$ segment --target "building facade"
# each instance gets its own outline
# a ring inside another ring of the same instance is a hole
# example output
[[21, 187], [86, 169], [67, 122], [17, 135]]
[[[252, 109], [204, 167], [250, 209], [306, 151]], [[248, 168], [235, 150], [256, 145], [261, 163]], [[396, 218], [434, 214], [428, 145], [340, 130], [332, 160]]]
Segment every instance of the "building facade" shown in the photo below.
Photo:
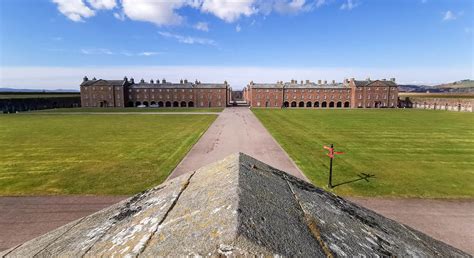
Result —
[[216, 83], [202, 83], [198, 81], [190, 82], [186, 80], [182, 80], [178, 83], [167, 82], [164, 78], [160, 83], [160, 80], [146, 82], [142, 79], [140, 82], [136, 83], [132, 77], [130, 80], [126, 77], [122, 80], [112, 80], [94, 79], [90, 80], [85, 76], [80, 86], [82, 107], [207, 107], [226, 107], [229, 103], [230, 99], [231, 89], [226, 81], [222, 84]]
[[313, 108], [382, 108], [386, 107], [395, 108], [398, 104], [398, 88], [394, 78], [387, 80], [356, 80], [352, 78], [341, 83], [336, 83], [334, 80], [330, 83], [319, 80], [317, 84], [308, 80], [299, 83], [295, 80], [285, 83], [281, 81], [274, 83], [257, 83], [251, 82], [243, 89], [243, 97], [251, 107], [276, 108], [286, 107]]

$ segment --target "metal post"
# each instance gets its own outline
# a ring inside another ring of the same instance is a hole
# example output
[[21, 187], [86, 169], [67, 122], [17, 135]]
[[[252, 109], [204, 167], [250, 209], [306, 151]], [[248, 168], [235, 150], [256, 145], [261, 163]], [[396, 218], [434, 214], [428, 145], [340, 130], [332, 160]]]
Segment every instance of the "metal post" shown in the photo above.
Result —
[[[330, 156], [330, 165], [329, 178], [328, 187], [330, 188], [334, 187], [332, 185], [332, 168], [333, 160], [333, 156]], [[334, 152], [333, 149], [333, 144], [331, 144], [331, 151], [329, 152], [333, 152], [331, 154], [334, 155], [333, 153]]]

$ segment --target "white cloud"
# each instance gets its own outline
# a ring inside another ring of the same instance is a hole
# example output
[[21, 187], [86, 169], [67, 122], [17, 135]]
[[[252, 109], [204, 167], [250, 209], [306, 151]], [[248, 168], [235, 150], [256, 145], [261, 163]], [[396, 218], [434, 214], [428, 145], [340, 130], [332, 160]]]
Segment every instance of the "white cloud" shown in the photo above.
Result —
[[253, 4], [254, 4], [255, 0], [241, 0], [237, 1], [233, 0], [204, 0], [201, 7], [201, 11], [211, 13], [214, 15], [227, 22], [234, 22], [242, 16], [249, 16], [256, 13], [257, 11]]
[[317, 0], [316, 3], [316, 7], [318, 7], [318, 8], [326, 4], [326, 0]]
[[197, 44], [206, 45], [217, 46], [217, 44], [214, 40], [205, 38], [194, 37], [188, 36], [184, 36], [182, 35], [159, 31], [161, 32], [157, 32], [162, 36], [166, 38], [171, 38], [176, 40], [181, 43], [190, 44]]
[[196, 23], [194, 27], [195, 29], [207, 32], [209, 31], [209, 28], [208, 23], [204, 22], [199, 22], [197, 23]]
[[144, 51], [146, 52], [142, 52], [137, 55], [141, 56], [153, 56], [161, 54], [160, 52], [150, 52]]
[[[267, 15], [274, 11], [280, 13], [284, 14], [288, 13], [292, 14], [304, 11], [312, 10], [314, 6], [318, 7], [327, 4], [328, 0], [312, 0], [308, 2], [307, 0], [119, 0], [51, 0], [58, 5], [59, 11], [74, 21], [81, 21], [84, 19], [95, 15], [95, 10], [106, 9], [111, 10], [118, 7], [120, 10], [114, 13], [114, 17], [122, 21], [126, 16], [132, 20], [139, 21], [150, 22], [159, 26], [168, 25], [177, 25], [181, 24], [185, 21], [185, 17], [181, 16], [178, 12], [181, 8], [188, 7], [196, 9], [203, 13], [209, 13], [229, 23], [234, 22], [241, 18], [259, 14]], [[200, 26], [205, 32], [207, 27]], [[351, 4], [353, 0], [348, 0]]]
[[238, 24], [235, 28], [236, 32], [240, 32], [241, 30], [241, 26]]
[[116, 19], [123, 21], [125, 20], [125, 14], [122, 12], [116, 12], [113, 14]]
[[81, 53], [87, 55], [114, 55], [114, 52], [106, 48], [83, 48], [85, 49], [81, 49]]
[[83, 21], [84, 18], [88, 18], [93, 16], [96, 14], [95, 13], [92, 9], [85, 5], [85, 3], [81, 0], [51, 0], [55, 3], [56, 3], [60, 12], [71, 20], [77, 22]]
[[346, 2], [341, 5], [340, 9], [343, 10], [351, 10], [355, 8], [360, 4], [354, 0], [346, 0]]
[[190, 3], [185, 0], [161, 1], [151, 0], [122, 0], [122, 4], [123, 10], [126, 16], [133, 20], [151, 22], [159, 26], [166, 25], [178, 25], [183, 22], [184, 18], [175, 12], [178, 9]]
[[443, 16], [443, 21], [448, 21], [457, 19], [457, 16], [451, 11], [449, 10], [445, 12]]
[[90, 5], [95, 9], [112, 9], [116, 7], [116, 1], [114, 0], [87, 0]]
[[61, 88], [78, 89], [84, 75], [91, 77], [110, 79], [120, 79], [125, 76], [137, 78], [165, 78], [170, 81], [178, 82], [182, 77], [191, 80], [197, 79], [203, 82], [222, 82], [226, 80], [230, 83], [233, 89], [238, 89], [248, 84], [251, 79], [255, 82], [275, 82], [279, 80], [288, 81], [292, 79], [317, 81], [319, 79], [341, 81], [345, 78], [355, 77], [363, 79], [369, 76], [374, 79], [395, 77], [400, 84], [416, 81], [425, 84], [436, 84], [455, 81], [465, 78], [471, 78], [474, 72], [472, 67], [405, 67], [401, 69], [352, 67], [296, 67], [292, 68], [284, 67], [231, 66], [98, 66], [60, 67], [8, 67], [2, 66], [0, 70], [0, 85], [7, 87], [21, 88], [54, 89]]

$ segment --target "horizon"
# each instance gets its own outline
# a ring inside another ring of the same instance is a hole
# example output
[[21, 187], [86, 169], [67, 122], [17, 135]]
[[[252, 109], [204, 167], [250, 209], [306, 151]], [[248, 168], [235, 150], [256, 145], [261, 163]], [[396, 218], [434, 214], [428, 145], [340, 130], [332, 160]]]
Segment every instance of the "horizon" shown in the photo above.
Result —
[[368, 0], [274, 0], [270, 1], [252, 0], [233, 1], [187, 0], [165, 1], [143, 0], [39, 0], [1, 1], [0, 78], [0, 87], [22, 89], [78, 89], [83, 77], [103, 79], [120, 79], [124, 76], [147, 80], [164, 78], [175, 82], [182, 79], [218, 82], [228, 81], [232, 88], [241, 89], [251, 81], [268, 82], [299, 80], [335, 80], [341, 83], [345, 78], [372, 79], [396, 78], [398, 84], [434, 85], [474, 78], [472, 13], [474, 5], [473, 1], [393, 0], [382, 1]]

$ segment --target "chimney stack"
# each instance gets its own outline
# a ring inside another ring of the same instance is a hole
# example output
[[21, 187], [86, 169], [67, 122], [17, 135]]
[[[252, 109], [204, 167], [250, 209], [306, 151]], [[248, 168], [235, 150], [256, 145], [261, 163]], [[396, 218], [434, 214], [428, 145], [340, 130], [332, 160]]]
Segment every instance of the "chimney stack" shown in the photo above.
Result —
[[123, 80], [126, 82], [128, 82], [128, 78], [125, 76]]
[[154, 84], [154, 82], [152, 78], [150, 81], [150, 84]]
[[162, 80], [162, 84], [165, 84], [166, 83], [166, 79], [163, 78]]
[[336, 81], [334, 80], [332, 80], [332, 84], [335, 85], [336, 83]]
[[303, 80], [301, 80], [301, 84], [303, 84]]
[[140, 83], [145, 83], [144, 79], [142, 78], [140, 81]]
[[391, 78], [390, 81], [395, 82], [396, 82], [396, 79], [395, 78]]
[[83, 79], [84, 82], [88, 81], [88, 77], [86, 76], [84, 76]]
[[134, 84], [134, 78], [132, 76], [130, 79], [131, 84]]
[[180, 84], [183, 84], [183, 79], [180, 79]]
[[371, 80], [369, 76], [366, 80], [367, 81], [369, 81], [370, 83]]
[[157, 84], [160, 84], [160, 80], [158, 78], [156, 81]]
[[323, 80], [318, 80], [318, 84], [321, 85], [322, 81]]
[[93, 80], [97, 80], [96, 77], [93, 77], [92, 81]]
[[188, 82], [188, 80], [186, 79], [184, 79], [184, 84], [187, 84]]
[[324, 80], [324, 84], [326, 85], [327, 84], [327, 80]]

